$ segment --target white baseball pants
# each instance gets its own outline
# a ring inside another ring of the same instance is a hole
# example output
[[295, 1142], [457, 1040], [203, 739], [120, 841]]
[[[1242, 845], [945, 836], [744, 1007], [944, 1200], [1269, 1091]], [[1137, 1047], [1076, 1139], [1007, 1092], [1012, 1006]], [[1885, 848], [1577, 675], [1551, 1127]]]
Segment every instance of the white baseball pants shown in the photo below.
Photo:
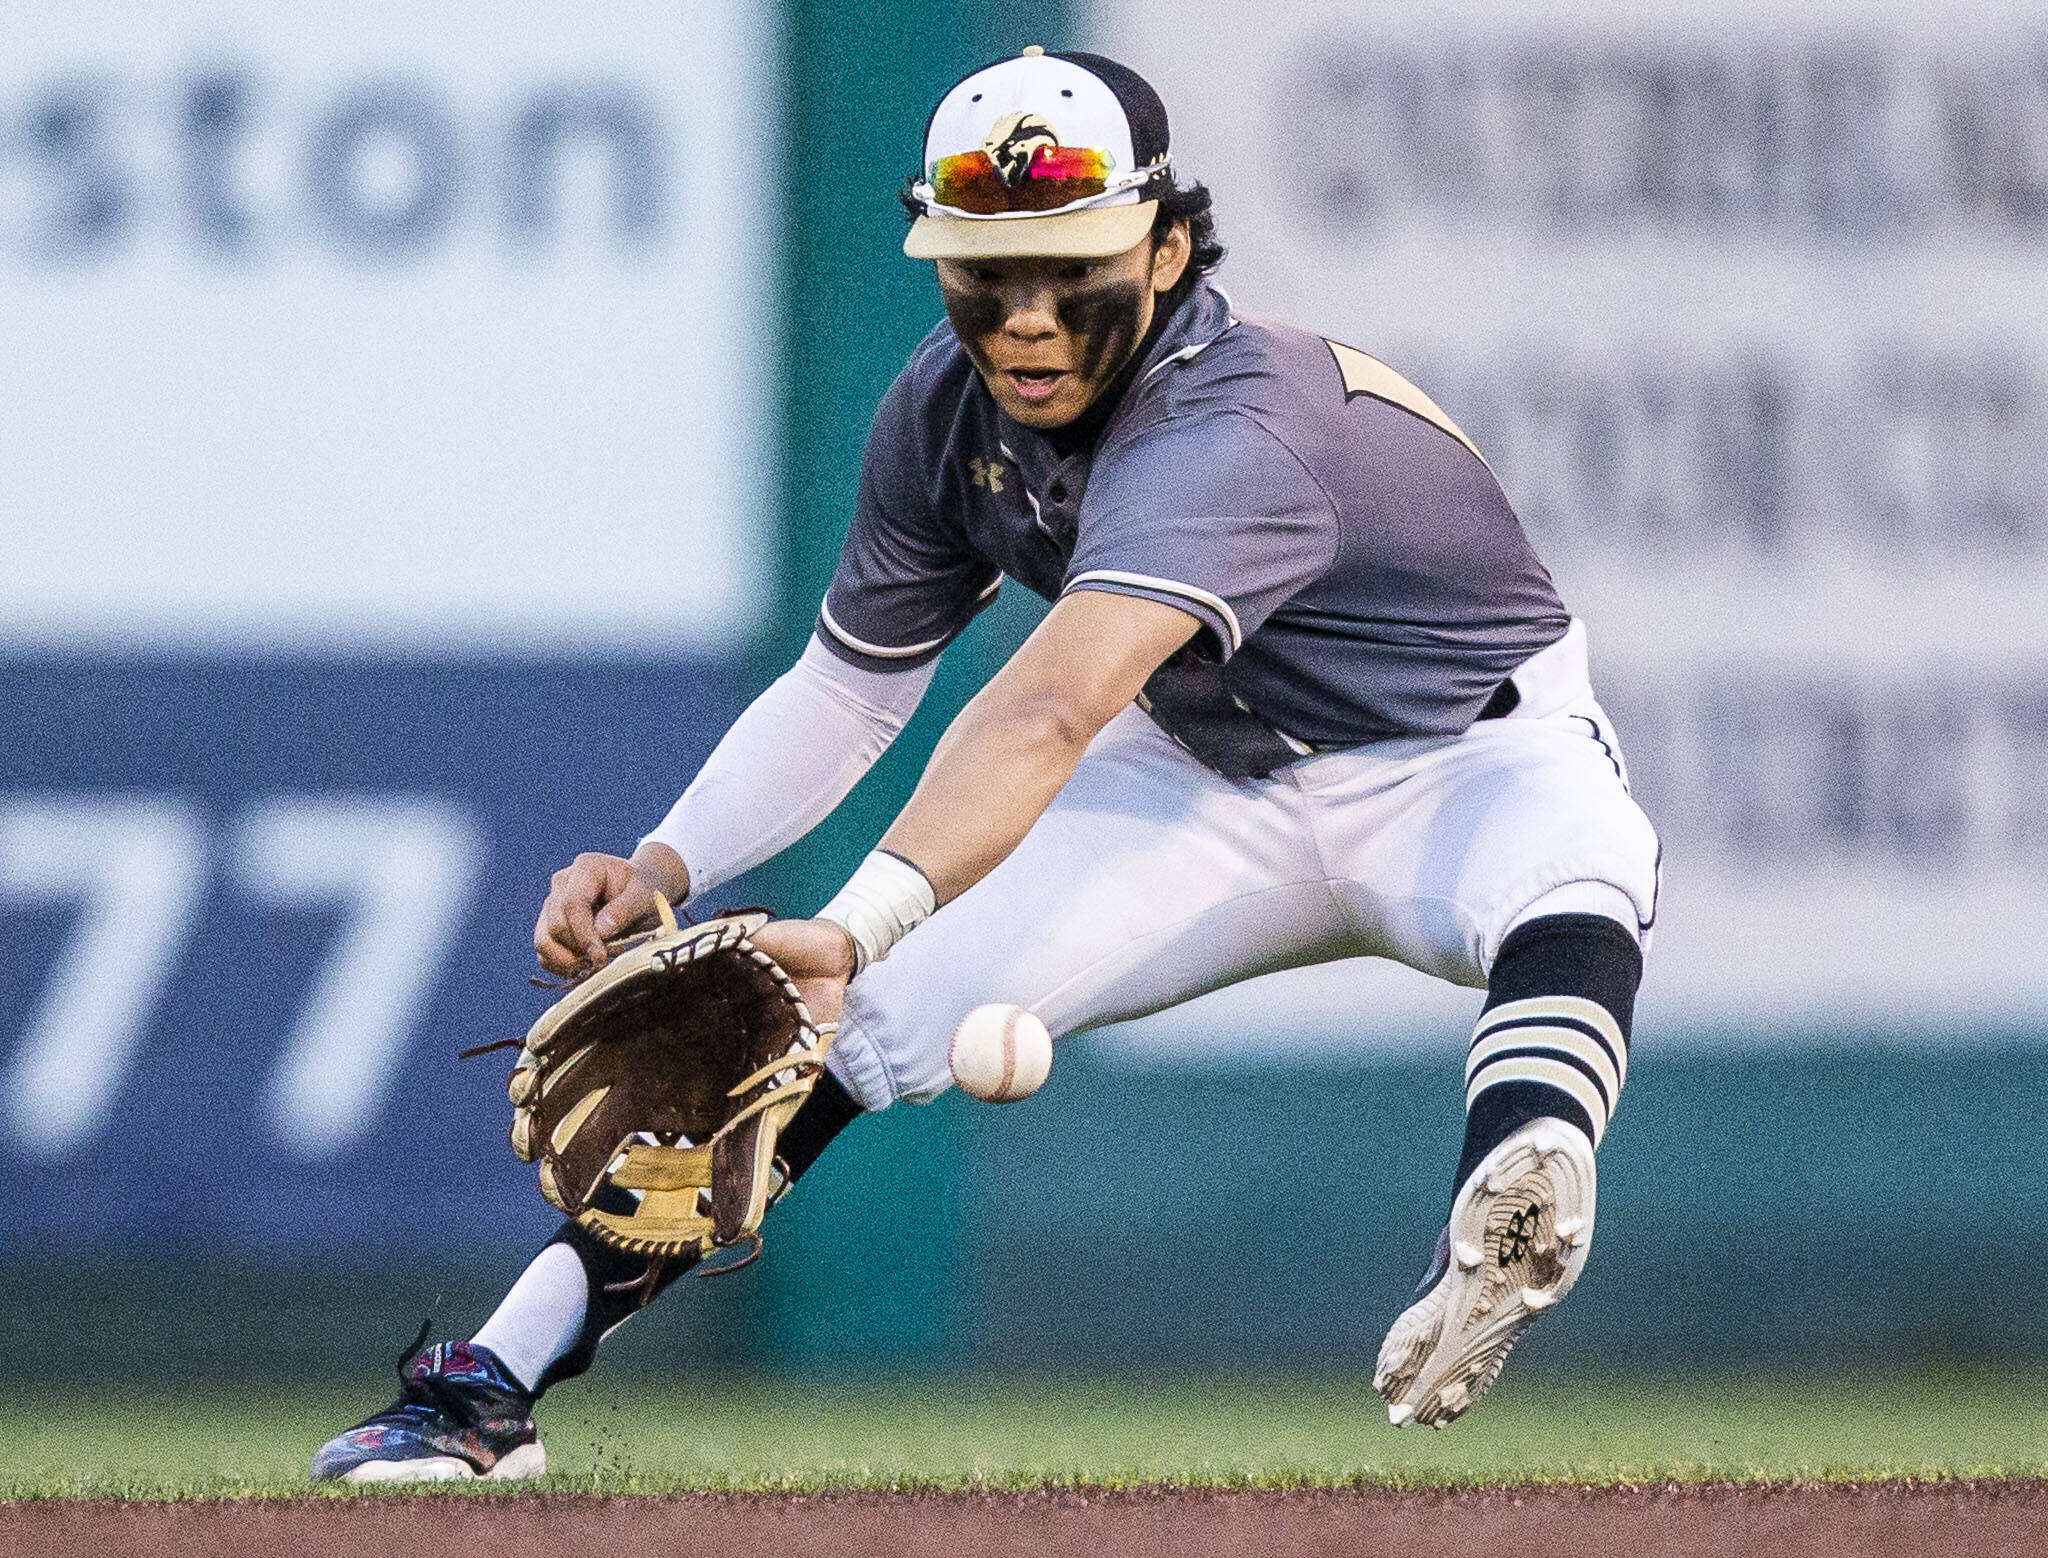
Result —
[[1588, 684], [1584, 628], [1575, 622], [1566, 638], [1531, 659], [1514, 677], [1522, 699], [1513, 713], [1449, 738], [1400, 738], [1304, 759], [1266, 779], [1227, 781], [1204, 767], [1134, 707], [1116, 716], [1092, 743], [1072, 778], [1012, 855], [972, 889], [941, 909], [850, 986], [830, 1068], [866, 1108], [932, 1100], [951, 1084], [946, 1052], [958, 1020], [978, 1005], [1005, 1001], [1034, 1010], [1055, 1036], [1142, 1016], [1265, 972], [1348, 957], [1383, 956], [1460, 985], [1483, 986], [1502, 940], [1519, 921], [1547, 912], [1605, 912], [1644, 940], [1655, 915], [1659, 862], [1655, 831], [1629, 795], [1618, 743]]

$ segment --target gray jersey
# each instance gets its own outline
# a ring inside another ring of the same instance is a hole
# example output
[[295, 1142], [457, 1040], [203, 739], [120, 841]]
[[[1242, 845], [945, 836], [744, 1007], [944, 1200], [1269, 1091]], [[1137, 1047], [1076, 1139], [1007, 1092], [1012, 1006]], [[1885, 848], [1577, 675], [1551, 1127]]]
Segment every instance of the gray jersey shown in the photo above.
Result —
[[871, 669], [914, 666], [938, 654], [1010, 577], [1049, 600], [1082, 588], [1155, 599], [1191, 613], [1204, 630], [1149, 681], [1142, 701], [1154, 719], [1220, 773], [1261, 774], [1301, 754], [1397, 736], [1457, 734], [1473, 723], [1517, 665], [1565, 634], [1569, 616], [1492, 473], [1460, 431], [1417, 389], [1365, 353], [1290, 327], [1234, 318], [1218, 290], [1199, 286], [1166, 325], [1092, 450], [1068, 455], [1000, 412], [947, 324], [925, 339], [883, 399], [870, 433], [853, 524], [819, 618], [818, 637], [839, 656]]

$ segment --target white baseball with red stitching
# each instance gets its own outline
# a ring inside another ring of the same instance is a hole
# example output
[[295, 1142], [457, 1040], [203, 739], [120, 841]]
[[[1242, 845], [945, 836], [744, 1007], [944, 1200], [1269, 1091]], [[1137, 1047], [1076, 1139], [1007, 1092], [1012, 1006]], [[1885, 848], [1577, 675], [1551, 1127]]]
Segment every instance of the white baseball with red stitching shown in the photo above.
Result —
[[960, 1022], [951, 1041], [948, 1057], [950, 1070], [959, 1087], [978, 1099], [993, 1103], [1015, 1102], [1031, 1095], [1046, 1081], [1052, 1059], [1052, 1040], [1043, 1022], [1029, 1010], [1015, 1005], [993, 1004], [975, 1008]]

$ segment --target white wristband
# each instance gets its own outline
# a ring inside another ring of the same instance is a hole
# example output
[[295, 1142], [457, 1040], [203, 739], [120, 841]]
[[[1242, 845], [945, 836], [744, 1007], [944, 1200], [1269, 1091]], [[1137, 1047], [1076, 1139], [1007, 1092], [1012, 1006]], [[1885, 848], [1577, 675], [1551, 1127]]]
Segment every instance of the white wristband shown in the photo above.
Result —
[[916, 866], [884, 850], [870, 852], [843, 888], [815, 917], [839, 924], [850, 935], [855, 947], [855, 975], [886, 956], [894, 944], [937, 910], [936, 897], [928, 880]]

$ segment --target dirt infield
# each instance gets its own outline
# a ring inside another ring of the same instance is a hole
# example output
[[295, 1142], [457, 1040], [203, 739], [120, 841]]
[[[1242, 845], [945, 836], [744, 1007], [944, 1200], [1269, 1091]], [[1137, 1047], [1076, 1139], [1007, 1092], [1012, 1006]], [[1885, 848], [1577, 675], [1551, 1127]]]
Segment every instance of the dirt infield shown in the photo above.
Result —
[[415, 1496], [183, 1502], [43, 1501], [0, 1506], [0, 1553], [180, 1558], [288, 1554], [293, 1558], [439, 1558], [469, 1550], [604, 1554], [608, 1558], [670, 1558], [679, 1551], [745, 1555], [833, 1554], [933, 1558], [1026, 1552], [1046, 1558], [1146, 1558], [1153, 1554], [1204, 1554], [1222, 1558], [1412, 1552], [1439, 1558], [1549, 1552], [1592, 1558], [1857, 1555], [1866, 1558], [2048, 1554], [2048, 1482], [1980, 1482], [1906, 1485], [1734, 1485], [1403, 1491], [1062, 1491], [985, 1495], [841, 1493], [802, 1495], [571, 1496]]

